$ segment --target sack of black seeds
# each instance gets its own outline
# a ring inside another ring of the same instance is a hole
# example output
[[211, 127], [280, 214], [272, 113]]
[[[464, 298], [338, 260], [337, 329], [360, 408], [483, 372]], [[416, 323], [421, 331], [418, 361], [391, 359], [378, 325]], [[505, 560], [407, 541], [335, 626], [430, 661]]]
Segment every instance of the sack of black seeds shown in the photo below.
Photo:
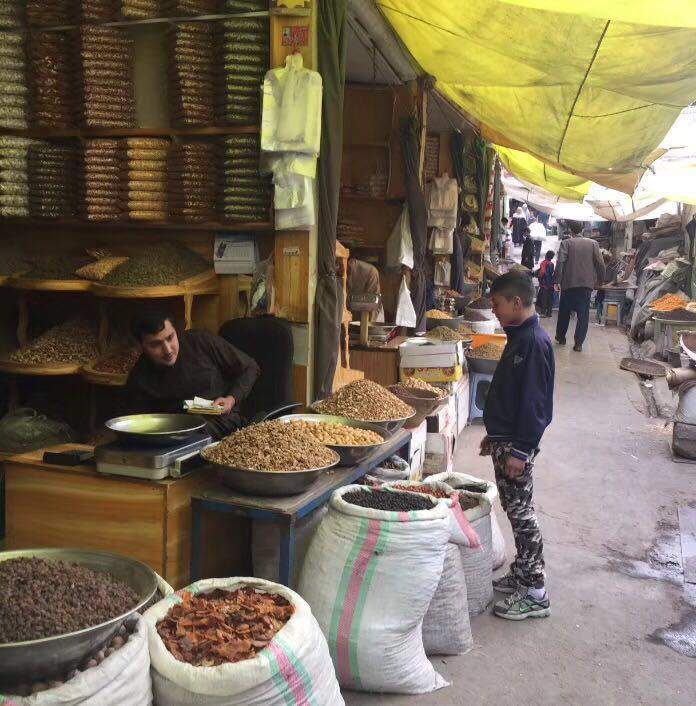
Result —
[[153, 701], [147, 631], [147, 627], [142, 617], [138, 616], [134, 631], [125, 639], [120, 647], [103, 656], [99, 650], [98, 658], [89, 659], [67, 680], [51, 688], [46, 688], [49, 684], [29, 685], [42, 690], [27, 697], [11, 696], [3, 703], [15, 706], [150, 706]]
[[444, 503], [412, 493], [372, 490], [366, 486], [350, 485], [333, 493], [328, 512], [311, 541], [300, 575], [299, 591], [309, 604], [327, 639], [339, 682], [347, 688], [363, 691], [403, 693], [427, 693], [448, 685], [428, 661], [423, 647], [422, 622], [440, 581], [447, 546], [451, 536], [449, 509]]

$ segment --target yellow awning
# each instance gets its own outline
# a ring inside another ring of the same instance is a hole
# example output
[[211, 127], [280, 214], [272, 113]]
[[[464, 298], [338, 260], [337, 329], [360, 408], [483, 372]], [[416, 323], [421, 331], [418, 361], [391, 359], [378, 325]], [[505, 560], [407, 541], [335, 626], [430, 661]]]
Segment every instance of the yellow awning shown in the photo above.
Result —
[[[494, 0], [377, 0], [379, 7], [422, 69], [436, 77], [438, 89], [480, 127], [484, 138], [500, 146], [529, 153], [547, 165], [631, 194], [646, 166], [660, 154], [656, 148], [684, 106], [696, 98], [696, 29], [625, 23], [583, 15], [530, 8]], [[662, 4], [623, 1], [621, 7], [642, 5], [641, 18], [650, 10], [655, 13], [662, 12]], [[528, 0], [548, 7], [571, 8], [568, 0]], [[674, 18], [682, 4], [674, 0], [665, 4]], [[560, 189], [567, 186], [549, 177]], [[598, 8], [597, 1], [587, 5]]]

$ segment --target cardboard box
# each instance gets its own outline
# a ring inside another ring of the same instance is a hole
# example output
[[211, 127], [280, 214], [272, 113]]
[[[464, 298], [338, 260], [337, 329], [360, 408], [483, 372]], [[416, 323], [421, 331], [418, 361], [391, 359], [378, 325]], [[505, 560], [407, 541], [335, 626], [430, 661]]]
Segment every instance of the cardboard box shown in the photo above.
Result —
[[428, 433], [435, 433], [440, 432], [451, 426], [456, 428], [456, 401], [454, 395], [449, 395], [431, 414], [426, 417], [427, 429]]
[[470, 404], [470, 388], [468, 376], [460, 381], [460, 386], [455, 393], [456, 410], [457, 424], [456, 422], [457, 437], [461, 434], [469, 422]]
[[456, 440], [456, 432], [454, 424], [436, 433], [428, 433], [426, 439], [426, 448], [425, 461], [423, 469], [423, 477], [425, 477], [443, 472], [451, 472], [453, 468], [453, 462]]
[[429, 367], [420, 368], [400, 367], [400, 379], [403, 380], [409, 377], [415, 377], [428, 382], [454, 382], [460, 380], [463, 375], [463, 368], [461, 364], [456, 366], [447, 368]]
[[410, 473], [410, 480], [418, 481], [422, 479], [426, 450], [427, 428], [426, 420], [423, 420], [419, 426], [410, 430], [412, 435], [409, 453]]
[[399, 346], [400, 367], [407, 368], [450, 368], [462, 365], [465, 359], [461, 342], [444, 342], [435, 344], [423, 339], [409, 339]]

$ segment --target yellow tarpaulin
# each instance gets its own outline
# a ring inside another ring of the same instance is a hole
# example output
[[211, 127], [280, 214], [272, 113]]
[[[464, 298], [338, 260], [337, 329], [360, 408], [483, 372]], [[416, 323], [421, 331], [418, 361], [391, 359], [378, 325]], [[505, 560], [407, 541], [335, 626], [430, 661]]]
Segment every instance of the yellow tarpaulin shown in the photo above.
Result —
[[[588, 16], [530, 8], [494, 0], [378, 0], [379, 7], [422, 69], [437, 78], [437, 88], [479, 126], [484, 138], [498, 145], [527, 152], [548, 165], [631, 194], [645, 168], [659, 153], [654, 151], [683, 108], [696, 98], [696, 29], [625, 23]], [[622, 6], [651, 6], [652, 12], [661, 13], [662, 4], [622, 2]], [[679, 3], [674, 0], [665, 6], [677, 10]], [[560, 8], [570, 7], [564, 0], [558, 0]], [[546, 180], [566, 188], [553, 177]], [[557, 4], [548, 0], [545, 7]]]
[[582, 178], [546, 164], [527, 153], [495, 145], [495, 149], [504, 165], [519, 179], [539, 186], [554, 194], [563, 198], [581, 202], [589, 190], [591, 183]]

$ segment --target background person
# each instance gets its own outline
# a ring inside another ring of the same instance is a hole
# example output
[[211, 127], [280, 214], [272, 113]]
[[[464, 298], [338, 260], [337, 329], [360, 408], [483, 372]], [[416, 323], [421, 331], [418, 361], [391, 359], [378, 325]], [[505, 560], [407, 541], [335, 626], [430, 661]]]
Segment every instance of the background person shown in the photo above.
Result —
[[545, 253], [545, 258], [542, 262], [537, 273], [537, 277], [539, 282], [539, 290], [537, 300], [537, 307], [540, 318], [552, 317], [554, 289], [554, 280], [555, 266], [553, 262], [555, 255], [554, 250], [550, 250]]
[[588, 331], [590, 302], [592, 290], [604, 282], [605, 272], [604, 262], [598, 243], [582, 235], [582, 224], [574, 221], [568, 221], [571, 237], [560, 243], [556, 268], [556, 285], [560, 292], [559, 309], [556, 332], [556, 341], [561, 345], [565, 345], [571, 312], [576, 311], [577, 321], [574, 334], [574, 351], [580, 352]]
[[535, 250], [534, 243], [531, 237], [530, 228], [525, 228], [523, 232], [521, 259], [521, 264], [531, 271], [534, 269], [535, 262], [534, 251]]

